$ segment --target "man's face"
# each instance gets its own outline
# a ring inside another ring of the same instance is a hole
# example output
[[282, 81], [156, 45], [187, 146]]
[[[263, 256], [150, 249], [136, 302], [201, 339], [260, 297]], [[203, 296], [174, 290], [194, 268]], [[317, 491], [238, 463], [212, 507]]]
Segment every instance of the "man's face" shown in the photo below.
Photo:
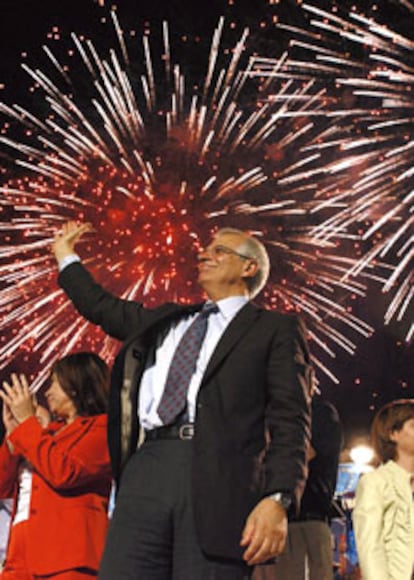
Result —
[[198, 276], [198, 281], [212, 300], [217, 300], [234, 295], [247, 295], [246, 278], [254, 275], [257, 270], [257, 264], [255, 260], [239, 255], [238, 249], [246, 239], [240, 234], [234, 233], [225, 233], [215, 237], [207, 247], [199, 253]]

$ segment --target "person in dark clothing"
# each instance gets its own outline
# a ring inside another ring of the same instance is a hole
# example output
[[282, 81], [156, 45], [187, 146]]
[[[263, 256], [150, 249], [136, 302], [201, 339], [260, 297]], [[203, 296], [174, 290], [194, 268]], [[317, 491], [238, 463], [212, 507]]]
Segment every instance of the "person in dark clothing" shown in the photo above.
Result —
[[338, 412], [332, 404], [318, 394], [314, 394], [312, 401], [312, 430], [308, 477], [299, 514], [289, 513], [288, 538], [285, 549], [275, 564], [258, 567], [255, 572], [254, 580], [329, 580], [333, 580], [332, 537], [329, 524], [333, 497], [336, 485], [339, 455], [342, 444], [342, 429]]

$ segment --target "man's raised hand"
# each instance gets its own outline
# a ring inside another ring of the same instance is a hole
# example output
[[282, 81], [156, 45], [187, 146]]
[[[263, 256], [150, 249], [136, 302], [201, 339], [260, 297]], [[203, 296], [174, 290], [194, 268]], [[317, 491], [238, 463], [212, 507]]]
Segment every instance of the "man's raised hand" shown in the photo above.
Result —
[[64, 225], [60, 231], [55, 234], [52, 249], [58, 263], [66, 257], [75, 253], [75, 246], [76, 244], [86, 232], [92, 231], [92, 227], [90, 223], [79, 224], [73, 221], [69, 221]]

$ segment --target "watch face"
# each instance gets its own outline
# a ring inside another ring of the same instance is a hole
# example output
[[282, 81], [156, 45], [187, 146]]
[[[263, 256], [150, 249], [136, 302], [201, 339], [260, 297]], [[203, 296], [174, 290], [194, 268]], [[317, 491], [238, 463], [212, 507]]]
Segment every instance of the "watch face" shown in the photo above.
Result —
[[292, 500], [289, 494], [287, 494], [279, 492], [280, 493], [276, 493], [271, 496], [270, 496], [273, 500], [278, 502], [283, 508], [287, 510], [290, 506], [292, 502]]

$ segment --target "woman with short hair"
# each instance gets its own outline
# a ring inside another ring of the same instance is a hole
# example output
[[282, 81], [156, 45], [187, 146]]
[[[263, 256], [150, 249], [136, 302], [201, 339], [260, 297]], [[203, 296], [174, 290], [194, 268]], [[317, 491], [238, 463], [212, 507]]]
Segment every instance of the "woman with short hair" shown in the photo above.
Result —
[[372, 442], [381, 464], [377, 469], [362, 476], [357, 486], [355, 507], [353, 513], [353, 518], [358, 555], [363, 580], [409, 580], [413, 579], [414, 563], [414, 504], [413, 500], [414, 482], [414, 399], [402, 399], [390, 403], [381, 408], [374, 420], [371, 432]]

